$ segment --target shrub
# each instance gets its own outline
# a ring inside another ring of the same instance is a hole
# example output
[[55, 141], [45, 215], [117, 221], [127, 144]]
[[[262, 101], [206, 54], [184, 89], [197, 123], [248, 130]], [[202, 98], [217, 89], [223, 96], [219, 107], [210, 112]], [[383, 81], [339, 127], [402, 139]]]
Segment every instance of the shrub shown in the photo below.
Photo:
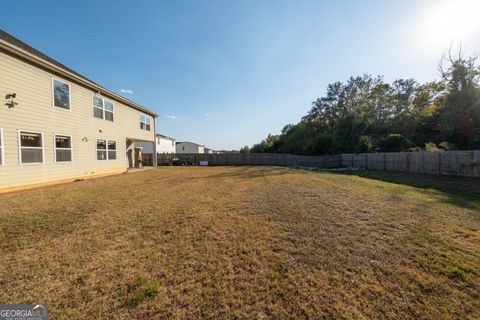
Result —
[[439, 148], [438, 147], [435, 143], [431, 142], [427, 142], [429, 143], [425, 143], [425, 151], [432, 152], [439, 152], [444, 150]]
[[361, 136], [355, 148], [355, 152], [358, 153], [365, 153], [374, 152], [378, 150], [377, 144], [377, 140], [370, 136]]
[[379, 145], [380, 151], [385, 152], [399, 152], [406, 151], [410, 148], [414, 147], [414, 145], [411, 141], [400, 134], [389, 134], [389, 135], [385, 137], [379, 141]]

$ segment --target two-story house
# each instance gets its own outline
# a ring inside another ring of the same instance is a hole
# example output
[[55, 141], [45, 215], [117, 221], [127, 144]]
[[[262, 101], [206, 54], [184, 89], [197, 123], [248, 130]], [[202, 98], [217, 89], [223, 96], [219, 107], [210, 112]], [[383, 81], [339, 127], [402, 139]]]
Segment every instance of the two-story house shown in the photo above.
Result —
[[187, 141], [182, 141], [184, 142], [177, 142], [176, 145], [176, 153], [181, 154], [203, 154], [204, 152], [204, 145], [202, 145], [195, 143]]
[[[173, 153], [177, 152], [175, 147], [176, 141], [174, 138], [160, 134], [156, 134], [156, 152], [159, 154], [169, 153]], [[147, 154], [153, 154], [153, 146], [151, 143], [143, 142], [135, 142], [135, 147], [139, 147], [143, 148], [142, 153]]]
[[42, 184], [124, 172], [128, 167], [132, 167], [138, 159], [135, 159], [134, 141], [151, 142], [155, 149], [155, 113], [97, 84], [1, 30], [0, 31], [0, 112], [0, 190], [4, 190], [29, 185]]

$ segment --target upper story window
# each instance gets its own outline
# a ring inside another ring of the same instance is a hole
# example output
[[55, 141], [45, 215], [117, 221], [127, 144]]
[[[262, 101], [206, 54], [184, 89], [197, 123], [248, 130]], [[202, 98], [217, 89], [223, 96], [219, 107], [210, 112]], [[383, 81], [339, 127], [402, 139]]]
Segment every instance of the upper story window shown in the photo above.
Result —
[[20, 159], [20, 164], [27, 164], [42, 163], [44, 162], [43, 143], [43, 134], [41, 133], [33, 132], [19, 131]]
[[67, 110], [70, 110], [71, 108], [70, 85], [67, 83], [57, 79], [52, 79], [53, 102], [53, 106], [59, 108]]
[[59, 135], [55, 135], [55, 162], [72, 162], [72, 145], [71, 136]]
[[113, 102], [102, 98], [97, 96], [93, 96], [93, 113], [94, 117], [101, 119], [104, 119], [108, 121], [114, 121], [114, 117]]
[[140, 129], [150, 131], [151, 129], [151, 120], [150, 116], [148, 116], [143, 114], [139, 116], [140, 124]]
[[3, 130], [4, 129], [0, 128], [0, 165], [3, 165], [4, 163], [4, 145], [3, 134]]
[[104, 100], [104, 104], [105, 120], [112, 121], [113, 123], [113, 102], [112, 102], [108, 100]]

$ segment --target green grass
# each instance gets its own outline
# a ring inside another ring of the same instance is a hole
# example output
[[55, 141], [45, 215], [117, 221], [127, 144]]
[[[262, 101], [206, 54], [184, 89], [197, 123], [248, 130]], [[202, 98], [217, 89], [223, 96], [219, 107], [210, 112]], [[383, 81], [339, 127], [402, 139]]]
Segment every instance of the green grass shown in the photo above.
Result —
[[48, 303], [51, 319], [142, 319], [159, 318], [188, 319], [206, 318], [271, 319], [324, 318], [387, 319], [480, 319], [480, 181], [476, 179], [414, 175], [371, 171], [343, 173], [314, 172], [284, 168], [255, 167], [173, 168], [169, 167], [0, 196], [0, 302], [5, 303]]
[[381, 171], [352, 171], [345, 174], [354, 175], [370, 179], [374, 179], [399, 185], [414, 186], [417, 190], [420, 189], [427, 194], [436, 195], [443, 195], [443, 201], [462, 207], [480, 210], [480, 184], [478, 179], [466, 177], [459, 177], [427, 175], [412, 174]]

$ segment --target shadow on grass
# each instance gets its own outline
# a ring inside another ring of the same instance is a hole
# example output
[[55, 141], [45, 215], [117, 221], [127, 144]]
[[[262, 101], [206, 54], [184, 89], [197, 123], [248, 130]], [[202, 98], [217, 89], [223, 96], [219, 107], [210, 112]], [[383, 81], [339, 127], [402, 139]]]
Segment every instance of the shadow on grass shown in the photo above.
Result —
[[208, 178], [231, 178], [229, 177], [247, 179], [274, 176], [282, 176], [290, 173], [282, 167], [277, 167], [269, 166], [271, 167], [255, 166], [235, 166], [236, 169], [240, 169], [232, 172], [223, 172], [215, 174], [208, 176]]
[[367, 171], [353, 171], [339, 172], [342, 174], [351, 175], [393, 183], [411, 186], [416, 188], [434, 190], [442, 193], [447, 196], [446, 202], [458, 206], [470, 209], [474, 209], [480, 211], [480, 179], [476, 178], [445, 176], [439, 176], [420, 174], [380, 171]]

